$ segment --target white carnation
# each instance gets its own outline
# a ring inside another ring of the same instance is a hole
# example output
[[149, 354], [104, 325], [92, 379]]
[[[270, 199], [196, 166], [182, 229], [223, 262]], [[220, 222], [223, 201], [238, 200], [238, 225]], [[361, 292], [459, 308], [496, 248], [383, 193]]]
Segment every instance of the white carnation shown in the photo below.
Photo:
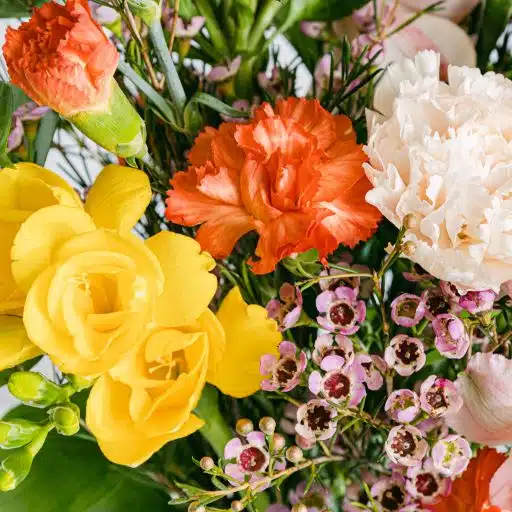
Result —
[[381, 97], [375, 107], [386, 116], [372, 112], [368, 113], [369, 141], [365, 149], [371, 162], [365, 165], [366, 174], [374, 187], [366, 196], [367, 201], [376, 206], [396, 227], [401, 227], [405, 215], [414, 214], [417, 227], [406, 232], [405, 240], [413, 241], [417, 248], [411, 259], [438, 278], [454, 283], [462, 290], [499, 289], [502, 283], [512, 278], [512, 81], [493, 73], [482, 75], [478, 69], [450, 66], [448, 72], [449, 84], [439, 81], [439, 55], [429, 51], [419, 53], [414, 60], [406, 60], [390, 67], [389, 73], [396, 96]]

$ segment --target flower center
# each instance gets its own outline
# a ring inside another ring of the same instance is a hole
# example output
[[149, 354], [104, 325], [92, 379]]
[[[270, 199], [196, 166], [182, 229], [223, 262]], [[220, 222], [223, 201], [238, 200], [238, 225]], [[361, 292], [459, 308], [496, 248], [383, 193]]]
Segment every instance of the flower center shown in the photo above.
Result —
[[328, 347], [323, 351], [323, 355], [322, 359], [328, 356], [332, 355], [336, 355], [342, 357], [345, 361], [346, 359], [346, 351], [343, 349], [337, 346], [330, 346], [332, 347]]
[[408, 456], [414, 454], [416, 449], [416, 442], [413, 435], [410, 432], [402, 430], [396, 434], [393, 440], [391, 445], [392, 449], [402, 457]]
[[355, 314], [353, 308], [348, 304], [344, 302], [335, 302], [331, 307], [329, 311], [329, 315], [330, 319], [335, 325], [346, 326], [351, 324], [355, 318]]
[[262, 470], [266, 466], [267, 458], [264, 452], [258, 448], [254, 446], [247, 447], [240, 453], [238, 462], [243, 471], [248, 472], [257, 472]]
[[436, 295], [427, 298], [426, 305], [429, 311], [435, 316], [448, 313], [450, 309], [450, 305], [446, 298], [440, 294]]
[[439, 485], [435, 476], [430, 473], [422, 473], [417, 475], [415, 481], [416, 490], [424, 496], [428, 497], [432, 497], [436, 495], [439, 490]]
[[312, 431], [317, 432], [323, 432], [329, 428], [329, 424], [331, 420], [331, 415], [327, 408], [323, 406], [319, 405], [312, 405], [307, 412], [306, 420], [309, 427]]
[[398, 485], [394, 485], [386, 490], [383, 494], [381, 501], [384, 510], [389, 511], [395, 511], [401, 508], [405, 501], [405, 494], [402, 488]]
[[396, 355], [399, 360], [405, 365], [409, 365], [417, 360], [419, 356], [419, 352], [418, 348], [416, 344], [407, 340], [403, 340], [399, 345], [398, 349], [396, 351]]
[[448, 404], [446, 398], [441, 388], [437, 387], [426, 393], [426, 400], [429, 405], [438, 412], [440, 412], [448, 408]]
[[397, 312], [399, 317], [404, 317], [414, 319], [415, 317], [418, 305], [418, 302], [413, 300], [407, 300], [399, 305]]
[[276, 379], [279, 383], [283, 385], [287, 383], [294, 378], [297, 372], [297, 364], [295, 359], [290, 357], [282, 359], [278, 362], [277, 368], [275, 372]]
[[326, 394], [329, 398], [340, 399], [348, 396], [350, 391], [350, 382], [349, 378], [345, 375], [339, 372], [334, 372], [325, 379], [323, 387]]

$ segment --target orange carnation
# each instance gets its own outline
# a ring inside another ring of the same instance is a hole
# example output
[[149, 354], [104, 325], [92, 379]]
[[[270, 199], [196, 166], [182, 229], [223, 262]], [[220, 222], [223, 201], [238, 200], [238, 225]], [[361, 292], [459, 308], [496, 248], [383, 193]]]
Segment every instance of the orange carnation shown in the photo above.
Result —
[[39, 104], [48, 106], [66, 117], [87, 110], [106, 110], [112, 91], [112, 81], [119, 57], [116, 47], [108, 39], [100, 27], [91, 17], [87, 0], [67, 0], [65, 7], [52, 1], [45, 4], [39, 9], [34, 9], [34, 14], [28, 22], [22, 23], [18, 29], [8, 28], [3, 51], [12, 82], [19, 87], [31, 98]]
[[451, 494], [440, 503], [427, 507], [433, 512], [508, 512], [508, 511], [490, 503], [490, 493], [491, 481], [500, 467], [503, 465], [507, 458], [506, 455], [499, 453], [493, 449], [485, 448], [480, 450], [476, 458], [471, 461], [468, 467], [461, 477], [454, 481]]
[[253, 271], [260, 274], [270, 272], [283, 257], [316, 248], [323, 259], [341, 243], [351, 247], [371, 236], [381, 217], [380, 213], [365, 201], [365, 193], [372, 188], [361, 167], [366, 160], [362, 147], [356, 143], [356, 137], [349, 118], [341, 115], [335, 116], [323, 109], [317, 100], [289, 98], [278, 102], [274, 110], [269, 104], [264, 104], [255, 111], [251, 124], [222, 123], [219, 129], [208, 128], [197, 138], [189, 156], [191, 165], [186, 171], [177, 173], [171, 181], [173, 189], [168, 192], [166, 215], [169, 220], [187, 226], [202, 225], [197, 232], [197, 239], [203, 248], [217, 258], [227, 257], [240, 237], [255, 229], [260, 236], [256, 252], [259, 259], [252, 262]]

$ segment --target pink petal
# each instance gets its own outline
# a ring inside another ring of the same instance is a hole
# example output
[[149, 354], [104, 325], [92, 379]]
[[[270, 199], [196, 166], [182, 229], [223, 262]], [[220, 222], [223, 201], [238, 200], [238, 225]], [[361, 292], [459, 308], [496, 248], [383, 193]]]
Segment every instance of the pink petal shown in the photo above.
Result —
[[280, 343], [279, 347], [279, 351], [282, 356], [295, 356], [296, 354], [297, 348], [295, 344], [289, 341], [284, 341]]
[[[224, 472], [229, 476], [235, 480], [239, 482], [244, 482], [244, 475], [240, 469], [239, 468], [237, 464], [227, 464], [225, 468], [224, 467]], [[238, 485], [238, 483], [234, 481], [230, 481], [232, 485]]]
[[266, 354], [260, 357], [260, 373], [263, 375], [267, 375], [271, 373], [277, 362], [277, 358], [273, 355], [269, 354]]
[[242, 442], [237, 438], [233, 438], [225, 445], [224, 452], [224, 458], [228, 460], [236, 458], [239, 454], [243, 447]]
[[337, 370], [343, 368], [345, 363], [345, 359], [338, 355], [329, 355], [323, 359], [320, 366], [322, 370], [327, 371]]
[[316, 307], [319, 312], [324, 313], [327, 311], [330, 304], [333, 301], [334, 297], [334, 293], [328, 290], [327, 290], [318, 295], [316, 299]]
[[266, 444], [265, 435], [261, 432], [257, 431], [253, 431], [246, 436], [247, 441], [254, 445], [263, 448], [267, 445]]
[[512, 510], [512, 457], [510, 457], [498, 470], [493, 477], [490, 483], [490, 500], [492, 505], [499, 507], [505, 511]]
[[317, 394], [321, 391], [321, 386], [322, 378], [319, 372], [317, 371], [313, 371], [310, 375], [308, 382], [309, 388], [312, 393]]

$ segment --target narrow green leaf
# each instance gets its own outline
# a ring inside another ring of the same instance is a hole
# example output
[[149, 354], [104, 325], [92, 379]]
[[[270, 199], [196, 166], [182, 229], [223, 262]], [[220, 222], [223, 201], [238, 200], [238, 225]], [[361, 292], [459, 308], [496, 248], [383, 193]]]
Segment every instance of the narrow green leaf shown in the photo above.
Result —
[[13, 91], [10, 85], [6, 83], [0, 83], [0, 154], [6, 154], [6, 150], [11, 127], [11, 120], [14, 107]]
[[42, 119], [39, 125], [35, 143], [35, 163], [39, 165], [44, 166], [53, 141], [53, 137], [57, 127], [58, 121], [58, 114], [50, 110]]
[[220, 100], [209, 94], [200, 92], [191, 98], [190, 102], [200, 103], [218, 112], [232, 117], [247, 118], [250, 116], [250, 113], [236, 109], [226, 104]]

